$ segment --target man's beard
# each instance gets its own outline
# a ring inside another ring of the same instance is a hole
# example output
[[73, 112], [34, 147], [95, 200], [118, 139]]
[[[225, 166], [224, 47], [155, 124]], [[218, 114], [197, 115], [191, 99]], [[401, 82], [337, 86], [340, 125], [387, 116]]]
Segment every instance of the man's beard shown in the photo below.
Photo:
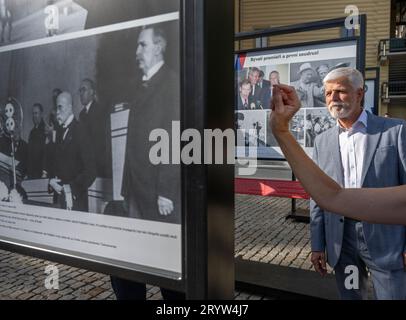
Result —
[[337, 102], [330, 104], [328, 108], [331, 116], [335, 119], [340, 119], [347, 118], [351, 112], [351, 111], [350, 107], [348, 103], [340, 102]]

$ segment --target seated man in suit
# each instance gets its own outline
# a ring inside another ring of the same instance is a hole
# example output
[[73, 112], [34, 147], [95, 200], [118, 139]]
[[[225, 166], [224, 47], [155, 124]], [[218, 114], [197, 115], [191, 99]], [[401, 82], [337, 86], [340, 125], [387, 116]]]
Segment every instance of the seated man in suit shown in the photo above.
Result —
[[55, 156], [54, 177], [50, 179], [50, 186], [57, 196], [58, 202], [61, 208], [83, 211], [88, 211], [88, 197], [87, 190], [96, 178], [96, 172], [94, 154], [92, 147], [87, 134], [73, 116], [72, 97], [70, 93], [66, 92], [62, 92], [57, 98], [57, 112], [56, 116], [58, 123], [62, 126], [62, 130], [58, 131], [55, 147]]
[[247, 110], [251, 109], [251, 105], [254, 106], [254, 110], [255, 108], [255, 103], [254, 105], [251, 95], [250, 97], [251, 89], [251, 85], [249, 81], [247, 80], [243, 80], [239, 85], [239, 91], [237, 104], [238, 108], [238, 110]]

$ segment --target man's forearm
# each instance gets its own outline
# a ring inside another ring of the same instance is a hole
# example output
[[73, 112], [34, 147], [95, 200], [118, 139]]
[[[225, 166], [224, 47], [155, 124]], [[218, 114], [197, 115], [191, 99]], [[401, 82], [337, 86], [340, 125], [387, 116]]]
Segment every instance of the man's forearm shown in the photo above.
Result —
[[320, 207], [327, 211], [335, 212], [342, 215], [374, 223], [397, 224], [406, 224], [406, 189], [406, 185], [394, 187], [378, 188], [342, 189], [338, 184], [324, 173], [304, 152], [289, 131], [281, 131], [274, 134], [280, 146], [296, 175], [299, 179], [305, 189]]
[[306, 190], [318, 204], [321, 208], [325, 209], [327, 205], [333, 202], [334, 198], [341, 189], [341, 187], [333, 180], [329, 177], [311, 160], [297, 142], [289, 131], [279, 132], [274, 134], [286, 158], [290, 164], [295, 174]]

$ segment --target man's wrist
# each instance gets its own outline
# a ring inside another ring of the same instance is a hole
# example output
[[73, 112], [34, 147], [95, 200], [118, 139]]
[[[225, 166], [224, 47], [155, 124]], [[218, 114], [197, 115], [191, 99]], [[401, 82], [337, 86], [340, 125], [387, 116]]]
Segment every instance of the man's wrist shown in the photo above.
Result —
[[277, 128], [279, 129], [272, 130], [274, 135], [277, 139], [281, 139], [285, 137], [287, 137], [291, 135], [291, 131], [290, 133], [289, 128]]

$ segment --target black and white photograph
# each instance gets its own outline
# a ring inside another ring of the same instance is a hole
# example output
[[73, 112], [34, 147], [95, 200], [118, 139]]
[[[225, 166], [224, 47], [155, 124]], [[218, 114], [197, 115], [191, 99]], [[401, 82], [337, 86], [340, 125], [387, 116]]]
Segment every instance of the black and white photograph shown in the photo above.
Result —
[[[1, 151], [8, 156], [15, 154], [18, 172], [15, 179], [14, 161], [9, 161], [10, 179], [4, 182], [9, 190], [17, 189], [22, 199], [34, 204], [39, 191], [45, 192], [49, 189], [48, 204], [80, 211], [89, 211], [89, 188], [94, 189], [107, 185], [100, 192], [107, 194], [115, 188], [121, 188], [121, 195], [131, 203], [135, 202], [129, 189], [139, 193], [143, 199], [134, 209], [131, 205], [125, 215], [134, 218], [180, 223], [179, 194], [173, 194], [175, 188], [167, 186], [168, 177], [172, 183], [177, 180], [164, 171], [175, 172], [174, 168], [156, 168], [150, 165], [148, 156], [151, 143], [147, 143], [150, 131], [156, 128], [171, 128], [171, 120], [179, 120], [179, 64], [169, 51], [175, 49], [178, 42], [173, 33], [170, 37], [163, 32], [173, 29], [170, 22], [151, 27], [139, 28], [36, 47], [1, 54], [1, 66], [4, 83], [11, 79], [8, 86], [2, 87], [1, 97], [2, 135]], [[121, 111], [115, 105], [129, 109], [128, 132], [125, 154], [119, 155], [111, 152], [111, 125], [117, 126], [116, 116], [111, 124], [111, 115]], [[110, 185], [97, 179], [111, 179], [119, 173], [111, 167], [112, 161], [123, 161], [120, 172], [126, 179], [118, 186]], [[109, 199], [106, 195], [106, 205], [98, 208], [97, 213], [102, 213], [110, 208]], [[132, 165], [136, 160], [143, 163], [143, 170], [139, 173]], [[145, 45], [155, 45], [160, 54], [144, 49]], [[128, 47], [121, 55], [113, 50], [115, 46]], [[166, 105], [165, 112], [158, 112], [153, 108], [161, 108], [165, 100]], [[39, 179], [37, 189], [32, 181], [25, 180]], [[154, 190], [155, 184], [166, 190]], [[17, 86], [24, 80], [27, 86]], [[167, 209], [170, 214], [159, 214]], [[9, 126], [10, 121], [14, 121], [14, 127]], [[64, 192], [63, 187], [69, 188], [69, 192]], [[48, 178], [50, 183], [43, 189]], [[65, 199], [70, 194], [72, 199]]]
[[250, 68], [246, 68], [240, 71], [236, 72], [236, 108], [239, 110], [270, 110], [271, 106], [270, 105], [272, 94], [272, 87], [274, 84], [287, 83], [289, 82], [289, 64], [283, 65], [268, 65]]
[[[311, 156], [315, 136], [319, 126], [318, 121], [327, 123], [323, 117], [316, 121], [316, 114], [320, 111], [306, 112], [310, 109], [322, 110], [328, 114], [324, 95], [323, 80], [328, 73], [336, 68], [343, 67], [357, 67], [357, 40], [340, 40], [336, 39], [311, 43], [305, 43], [283, 47], [257, 49], [246, 52], [242, 51], [236, 54], [235, 61], [236, 96], [235, 105], [235, 110], [264, 110], [268, 112], [268, 119], [271, 113], [270, 102], [272, 98], [272, 85], [277, 83], [288, 84], [296, 88], [303, 110], [294, 117], [291, 124], [292, 133], [307, 153]], [[284, 156], [271, 132], [267, 126], [266, 143], [263, 147], [259, 145], [256, 151], [258, 159], [270, 159], [283, 160]], [[237, 152], [237, 157], [242, 153]], [[270, 125], [268, 120], [266, 126]]]
[[297, 92], [303, 108], [315, 108], [326, 107], [325, 102], [323, 86], [323, 80], [328, 73], [332, 70], [341, 67], [356, 67], [356, 63], [355, 58], [351, 59], [332, 59], [328, 60], [294, 63], [290, 64], [290, 85], [294, 86]]
[[[164, 129], [171, 137], [172, 121], [180, 121], [180, 60], [179, 11], [168, 15], [166, 11], [162, 15], [133, 21], [124, 28], [111, 27], [105, 32], [21, 48], [0, 51], [0, 166], [0, 195], [3, 206], [9, 203], [18, 214], [36, 215], [42, 224], [26, 226], [19, 231], [0, 225], [0, 237], [18, 237], [32, 242], [32, 234], [47, 233], [35, 240], [42, 244], [128, 262], [177, 273], [181, 272], [181, 168], [179, 164], [151, 164], [150, 151], [157, 141], [150, 141], [149, 136], [154, 129]], [[148, 246], [127, 247], [134, 241], [148, 242]], [[165, 250], [159, 258], [149, 253]]]
[[331, 128], [336, 125], [336, 120], [330, 116], [329, 111], [325, 108], [308, 108], [304, 110], [304, 146], [307, 148], [314, 148], [314, 141], [317, 136], [318, 135]]
[[294, 116], [291, 121], [290, 126], [290, 130], [292, 134], [295, 138], [298, 143], [303, 147], [305, 146], [305, 125], [304, 118], [305, 110], [301, 108]]
[[[240, 146], [251, 147], [255, 147], [266, 146], [267, 129], [266, 127], [267, 115], [267, 111], [237, 111], [235, 115], [237, 131], [237, 145]], [[238, 134], [244, 134], [239, 139]]]

